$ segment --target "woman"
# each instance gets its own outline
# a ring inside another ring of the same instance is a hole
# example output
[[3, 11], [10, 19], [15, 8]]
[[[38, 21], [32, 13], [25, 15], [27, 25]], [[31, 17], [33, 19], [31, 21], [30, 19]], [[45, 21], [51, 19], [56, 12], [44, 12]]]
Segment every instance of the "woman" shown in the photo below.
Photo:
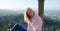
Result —
[[28, 8], [24, 15], [24, 18], [25, 20], [28, 24], [27, 31], [41, 31], [42, 29], [42, 20], [39, 15], [35, 14], [33, 10], [30, 8]]
[[33, 10], [30, 8], [28, 8], [24, 15], [24, 18], [28, 25], [27, 30], [22, 24], [18, 23], [13, 26], [11, 31], [18, 31], [16, 30], [23, 31], [41, 31], [42, 29], [42, 21], [39, 15], [35, 14]]

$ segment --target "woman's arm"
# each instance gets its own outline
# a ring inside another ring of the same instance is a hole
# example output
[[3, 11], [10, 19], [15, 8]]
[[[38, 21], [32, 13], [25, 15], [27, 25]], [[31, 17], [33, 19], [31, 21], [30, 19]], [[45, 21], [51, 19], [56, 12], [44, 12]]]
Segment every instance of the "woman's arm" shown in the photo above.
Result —
[[42, 18], [41, 20], [40, 16], [37, 16], [36, 21], [36, 25], [34, 29], [34, 31], [41, 31], [42, 29]]

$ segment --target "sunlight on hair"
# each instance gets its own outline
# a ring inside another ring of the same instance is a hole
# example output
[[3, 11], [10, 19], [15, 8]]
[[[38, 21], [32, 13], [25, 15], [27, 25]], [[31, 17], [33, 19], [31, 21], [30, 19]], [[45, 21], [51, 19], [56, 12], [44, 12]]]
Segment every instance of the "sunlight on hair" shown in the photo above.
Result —
[[26, 15], [27, 8], [24, 13], [24, 21], [28, 23], [29, 23], [29, 21]]

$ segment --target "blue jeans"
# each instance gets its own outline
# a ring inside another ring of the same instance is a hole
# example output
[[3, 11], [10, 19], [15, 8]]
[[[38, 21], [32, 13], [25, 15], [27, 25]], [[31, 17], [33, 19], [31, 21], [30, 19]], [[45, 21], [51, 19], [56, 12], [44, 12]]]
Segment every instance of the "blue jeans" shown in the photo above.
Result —
[[11, 31], [18, 31], [16, 30], [21, 31], [27, 31], [27, 29], [22, 25], [18, 23], [13, 26]]

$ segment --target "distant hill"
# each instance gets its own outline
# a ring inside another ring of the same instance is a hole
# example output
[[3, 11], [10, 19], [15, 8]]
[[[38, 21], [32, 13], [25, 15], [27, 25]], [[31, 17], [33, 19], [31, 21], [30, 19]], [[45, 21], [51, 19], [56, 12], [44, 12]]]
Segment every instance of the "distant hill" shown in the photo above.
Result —
[[8, 16], [13, 15], [20, 14], [24, 11], [22, 10], [23, 11], [19, 10], [14, 11], [12, 10], [8, 10], [0, 9], [0, 16]]
[[45, 10], [44, 13], [46, 16], [60, 16], [60, 10]]
[[45, 10], [44, 13], [44, 15], [50, 18], [60, 21], [60, 10]]

